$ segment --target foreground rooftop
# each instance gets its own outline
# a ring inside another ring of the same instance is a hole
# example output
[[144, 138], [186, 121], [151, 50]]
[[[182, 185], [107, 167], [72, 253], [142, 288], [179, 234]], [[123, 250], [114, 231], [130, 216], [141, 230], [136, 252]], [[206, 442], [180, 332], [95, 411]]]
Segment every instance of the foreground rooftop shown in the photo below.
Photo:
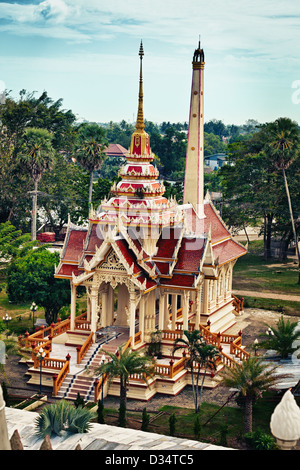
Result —
[[[233, 450], [227, 448], [197, 441], [173, 437], [154, 433], [102, 424], [92, 423], [91, 429], [88, 433], [68, 434], [57, 436], [51, 438], [51, 445], [53, 450], [74, 450], [79, 443], [81, 450], [126, 451], [182, 451], [211, 450]], [[8, 431], [9, 440], [16, 429], [18, 431], [24, 450], [39, 450], [42, 444], [43, 440], [36, 435], [35, 420], [39, 413], [11, 408], [5, 408], [5, 413]]]

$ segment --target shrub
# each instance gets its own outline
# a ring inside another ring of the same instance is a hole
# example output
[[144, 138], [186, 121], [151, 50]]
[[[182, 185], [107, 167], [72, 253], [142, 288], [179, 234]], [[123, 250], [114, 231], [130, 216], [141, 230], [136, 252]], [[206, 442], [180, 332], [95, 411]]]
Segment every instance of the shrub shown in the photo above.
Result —
[[197, 414], [194, 421], [194, 434], [197, 439], [199, 439], [201, 431], [200, 415], [198, 414]]
[[148, 430], [150, 417], [147, 412], [146, 408], [143, 409], [142, 418], [142, 423], [141, 430], [147, 432]]
[[176, 427], [176, 420], [177, 422], [176, 418], [175, 413], [172, 413], [169, 419], [169, 425], [170, 435], [173, 436], [175, 435]]
[[244, 436], [246, 444], [253, 450], [273, 450], [277, 447], [275, 439], [270, 435], [266, 433], [265, 434], [262, 430], [258, 429], [258, 430], [251, 432], [248, 433]]
[[102, 400], [99, 399], [98, 401], [97, 414], [97, 422], [100, 424], [105, 424], [104, 415], [104, 406]]
[[94, 418], [93, 414], [89, 410], [82, 408], [75, 408], [72, 404], [65, 401], [66, 400], [62, 400], [58, 403], [45, 406], [35, 421], [38, 436], [44, 439], [46, 435], [52, 436], [52, 434], [61, 435], [64, 431], [72, 433], [85, 433], [89, 431], [90, 427], [90, 420]]

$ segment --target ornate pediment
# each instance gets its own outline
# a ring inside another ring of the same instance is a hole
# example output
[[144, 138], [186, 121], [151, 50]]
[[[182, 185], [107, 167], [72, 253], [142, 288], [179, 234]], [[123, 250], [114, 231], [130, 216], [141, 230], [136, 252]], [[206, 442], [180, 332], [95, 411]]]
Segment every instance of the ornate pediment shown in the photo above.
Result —
[[98, 266], [97, 271], [121, 272], [126, 273], [128, 273], [127, 272], [124, 266], [120, 261], [117, 256], [114, 250], [111, 250], [106, 257], [106, 259]]

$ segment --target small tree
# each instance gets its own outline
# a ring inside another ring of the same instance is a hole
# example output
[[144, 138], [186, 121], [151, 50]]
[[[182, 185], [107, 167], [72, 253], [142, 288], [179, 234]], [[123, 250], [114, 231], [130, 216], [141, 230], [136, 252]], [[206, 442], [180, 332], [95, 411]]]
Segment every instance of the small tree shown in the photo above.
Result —
[[201, 428], [200, 415], [198, 412], [195, 417], [194, 424], [194, 434], [197, 439], [199, 439], [201, 431]]
[[222, 371], [220, 373], [223, 383], [230, 388], [235, 388], [239, 390], [241, 398], [243, 398], [245, 415], [244, 426], [245, 433], [252, 432], [252, 410], [253, 402], [262, 396], [263, 393], [287, 375], [275, 375], [277, 368], [276, 366], [272, 367], [262, 362], [262, 358], [254, 357], [250, 357], [246, 360], [244, 360], [240, 363], [235, 363], [231, 368], [227, 367]]
[[14, 302], [35, 301], [36, 304], [44, 308], [45, 312], [45, 318], [48, 324], [56, 321], [59, 310], [65, 305], [69, 305], [70, 301], [70, 285], [67, 280], [59, 279], [55, 279], [54, 274], [55, 265], [59, 262], [59, 253], [52, 253], [44, 247], [30, 252], [24, 257], [15, 259], [7, 268], [7, 289], [9, 300]]
[[176, 423], [177, 419], [175, 413], [172, 413], [169, 418], [169, 431], [171, 436], [174, 436], [176, 431]]
[[279, 353], [281, 358], [286, 359], [290, 355], [294, 353], [299, 347], [299, 343], [297, 346], [297, 341], [300, 337], [300, 331], [296, 329], [299, 322], [290, 322], [289, 318], [285, 323], [283, 316], [281, 316], [276, 325], [276, 327], [269, 327], [268, 333], [260, 335], [265, 338], [258, 346], [266, 349], [270, 349], [274, 350]]
[[104, 373], [108, 375], [109, 385], [114, 377], [120, 377], [120, 397], [119, 422], [126, 423], [126, 414], [127, 392], [128, 381], [131, 374], [139, 374], [143, 380], [147, 383], [149, 377], [153, 376], [155, 372], [154, 366], [151, 358], [141, 355], [136, 351], [134, 351], [129, 348], [123, 351], [121, 345], [117, 352], [113, 353], [103, 350], [103, 352], [110, 356], [110, 361], [101, 364], [96, 370], [96, 374]]
[[190, 369], [192, 382], [193, 400], [194, 398], [195, 414], [198, 410], [198, 386], [199, 374], [197, 374], [195, 380], [195, 374], [194, 363], [198, 357], [198, 353], [197, 349], [199, 344], [203, 342], [203, 338], [198, 330], [190, 331], [185, 329], [183, 336], [175, 340], [173, 347], [173, 357], [175, 352], [182, 349], [187, 353], [187, 359], [186, 366]]
[[149, 427], [149, 423], [150, 417], [148, 413], [147, 412], [146, 408], [143, 409], [142, 418], [142, 423], [141, 430], [147, 432]]
[[74, 404], [75, 408], [83, 407], [81, 408], [83, 408], [85, 404], [84, 401], [84, 400], [81, 396], [79, 392], [77, 394], [76, 401], [75, 399]]
[[106, 153], [104, 151], [108, 144], [106, 137], [106, 131], [96, 123], [85, 123], [79, 126], [77, 142], [75, 148], [75, 157], [79, 164], [90, 174], [89, 197], [89, 206], [92, 202], [93, 182], [93, 176], [95, 171], [100, 169], [106, 157]]
[[97, 415], [97, 422], [100, 424], [105, 424], [104, 415], [104, 407], [103, 403], [101, 399], [98, 400]]
[[27, 170], [34, 184], [32, 214], [32, 240], [36, 240], [36, 226], [37, 204], [37, 192], [38, 184], [44, 172], [52, 166], [54, 157], [54, 151], [52, 145], [52, 135], [47, 129], [29, 128], [24, 131], [23, 141], [19, 158], [20, 162]]

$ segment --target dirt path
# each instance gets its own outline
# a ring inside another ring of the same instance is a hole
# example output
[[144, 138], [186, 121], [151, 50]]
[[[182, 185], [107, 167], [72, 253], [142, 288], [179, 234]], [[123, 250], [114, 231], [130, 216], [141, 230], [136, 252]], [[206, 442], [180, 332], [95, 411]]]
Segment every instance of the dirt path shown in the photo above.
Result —
[[251, 291], [237, 290], [233, 290], [233, 294], [237, 295], [238, 296], [246, 296], [263, 298], [276, 299], [290, 301], [300, 302], [300, 296], [288, 294], [289, 295], [283, 294], [278, 294], [271, 292], [265, 292]]

